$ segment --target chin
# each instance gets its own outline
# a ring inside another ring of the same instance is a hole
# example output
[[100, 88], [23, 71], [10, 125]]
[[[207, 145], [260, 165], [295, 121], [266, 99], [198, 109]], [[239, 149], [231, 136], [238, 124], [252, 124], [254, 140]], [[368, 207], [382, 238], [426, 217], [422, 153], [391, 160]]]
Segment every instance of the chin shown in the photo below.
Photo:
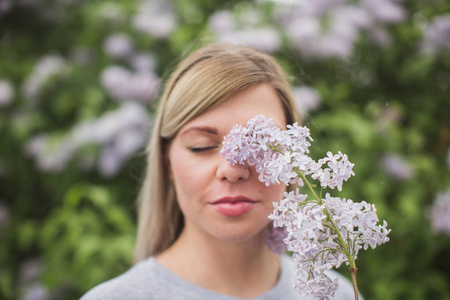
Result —
[[253, 240], [263, 240], [263, 236], [270, 222], [269, 219], [267, 222], [256, 225], [254, 222], [251, 226], [246, 226], [243, 224], [235, 224], [238, 226], [226, 226], [225, 228], [219, 229], [215, 236], [219, 239], [224, 241], [235, 242], [241, 242]]

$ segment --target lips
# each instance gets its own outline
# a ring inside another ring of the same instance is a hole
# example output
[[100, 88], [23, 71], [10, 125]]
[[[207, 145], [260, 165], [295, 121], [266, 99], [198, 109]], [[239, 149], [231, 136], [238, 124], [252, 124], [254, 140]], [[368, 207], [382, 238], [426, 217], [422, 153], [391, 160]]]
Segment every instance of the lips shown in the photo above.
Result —
[[211, 203], [212, 207], [218, 212], [223, 215], [230, 217], [236, 217], [241, 216], [247, 213], [252, 210], [255, 205], [258, 201], [253, 200], [244, 196], [238, 196], [234, 197], [225, 197], [217, 200]]

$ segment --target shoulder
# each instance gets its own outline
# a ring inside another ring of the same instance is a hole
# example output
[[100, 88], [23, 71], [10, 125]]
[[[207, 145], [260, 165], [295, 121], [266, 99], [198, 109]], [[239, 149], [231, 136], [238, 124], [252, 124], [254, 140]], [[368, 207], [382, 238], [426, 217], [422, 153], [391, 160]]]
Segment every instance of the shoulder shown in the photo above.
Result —
[[158, 279], [155, 259], [152, 257], [139, 263], [121, 275], [117, 277], [100, 284], [89, 291], [81, 297], [81, 300], [101, 300], [106, 299], [110, 300], [119, 299], [154, 299], [150, 297], [152, 289], [157, 285], [157, 279]]
[[[296, 296], [296, 297], [291, 299], [317, 299], [310, 295], [306, 297], [301, 297], [301, 295], [298, 291], [293, 288], [293, 283], [292, 278], [296, 277], [295, 263], [293, 258], [286, 255], [280, 256], [280, 262], [282, 270], [282, 274], [280, 280], [283, 279], [283, 281], [288, 282], [290, 288]], [[354, 294], [353, 287], [350, 281], [344, 276], [338, 272], [334, 270], [330, 270], [326, 272], [328, 276], [333, 279], [338, 278], [338, 282], [339, 286], [335, 294], [335, 297], [331, 298], [334, 300], [341, 300], [354, 299]], [[359, 299], [362, 299], [361, 294]]]

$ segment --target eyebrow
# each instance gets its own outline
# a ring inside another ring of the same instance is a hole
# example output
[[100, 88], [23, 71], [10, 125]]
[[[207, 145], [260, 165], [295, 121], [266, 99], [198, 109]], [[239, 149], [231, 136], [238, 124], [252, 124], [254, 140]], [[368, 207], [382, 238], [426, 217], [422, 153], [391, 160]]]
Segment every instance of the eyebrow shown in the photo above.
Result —
[[209, 126], [193, 126], [195, 127], [190, 127], [185, 130], [180, 134], [183, 135], [193, 131], [196, 132], [202, 132], [207, 133], [213, 135], [218, 135], [218, 133], [217, 129], [214, 128]]

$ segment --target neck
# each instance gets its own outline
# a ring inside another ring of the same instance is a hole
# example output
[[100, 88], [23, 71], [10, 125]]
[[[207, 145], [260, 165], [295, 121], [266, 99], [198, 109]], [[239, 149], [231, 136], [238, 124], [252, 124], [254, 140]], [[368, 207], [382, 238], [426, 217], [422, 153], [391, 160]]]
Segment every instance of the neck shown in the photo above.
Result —
[[156, 257], [157, 261], [179, 276], [199, 286], [222, 294], [245, 298], [254, 298], [274, 287], [278, 279], [279, 271], [279, 258], [263, 245], [263, 233], [244, 241], [221, 241], [214, 238], [190, 234], [184, 231], [173, 246]]

